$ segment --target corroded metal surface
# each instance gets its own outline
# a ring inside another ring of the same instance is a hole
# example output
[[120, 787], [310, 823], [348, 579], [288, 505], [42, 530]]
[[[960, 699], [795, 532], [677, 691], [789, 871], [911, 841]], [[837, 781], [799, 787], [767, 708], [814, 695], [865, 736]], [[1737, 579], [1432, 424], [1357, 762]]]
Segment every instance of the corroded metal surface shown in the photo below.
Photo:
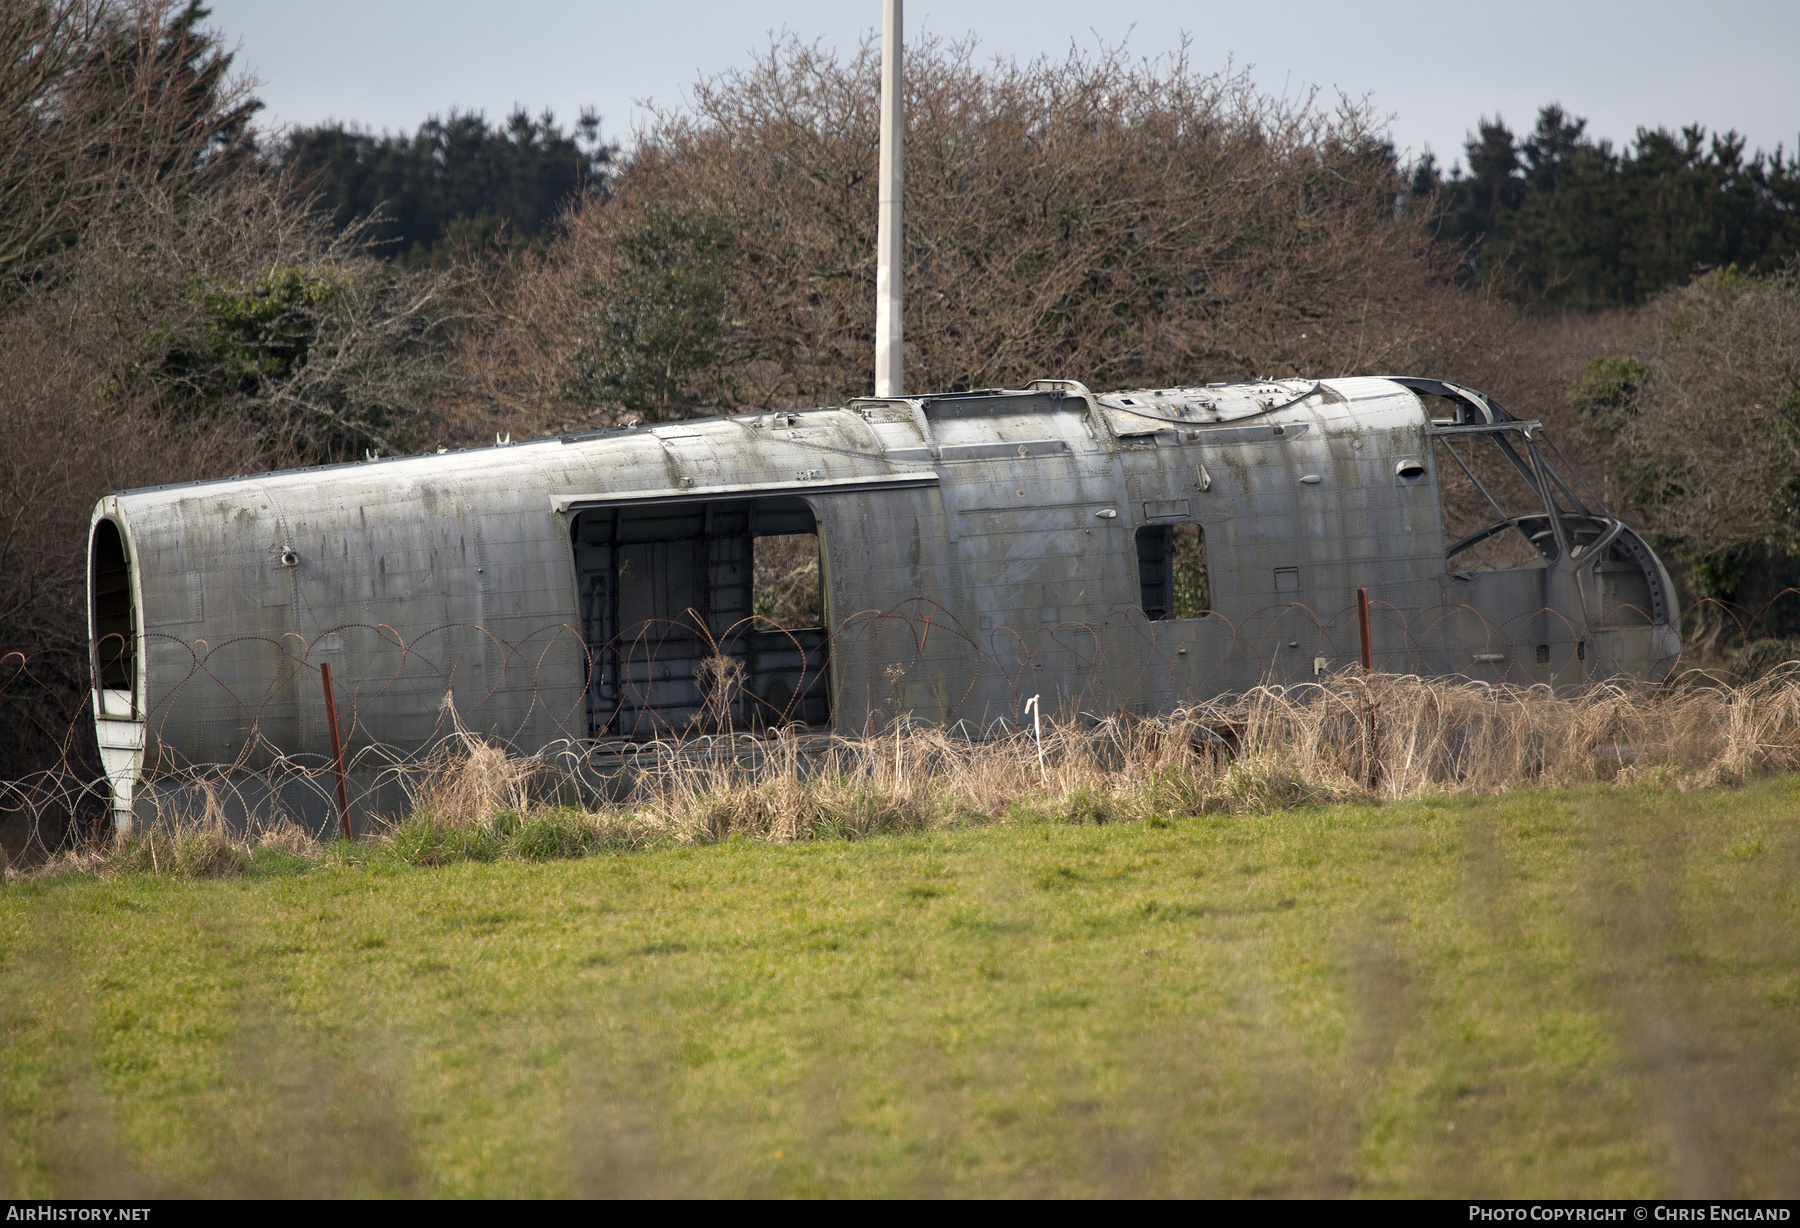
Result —
[[[1680, 650], [1672, 585], [1650, 549], [1557, 471], [1534, 424], [1512, 422], [1481, 396], [1431, 381], [1354, 378], [1093, 394], [1073, 383], [726, 417], [108, 495], [95, 507], [95, 575], [110, 575], [101, 545], [114, 525], [130, 577], [132, 657], [120, 658], [122, 613], [95, 604], [95, 661], [118, 659], [96, 701], [103, 740], [147, 742], [152, 762], [254, 762], [257, 747], [314, 750], [329, 739], [316, 672], [324, 659], [355, 702], [350, 738], [418, 748], [440, 729], [445, 695], [479, 728], [526, 750], [566, 738], [634, 736], [647, 713], [696, 723], [709, 703], [695, 660], [720, 652], [746, 663], [769, 722], [804, 718], [850, 732], [903, 711], [942, 722], [1015, 719], [1029, 694], [1051, 709], [1106, 703], [1146, 712], [1265, 681], [1297, 681], [1352, 664], [1334, 620], [1365, 587], [1377, 609], [1374, 654], [1391, 668], [1519, 682], [1661, 677]], [[1531, 567], [1460, 573], [1445, 544], [1436, 441], [1507, 448], [1547, 502], [1502, 524], [1539, 551]], [[777, 644], [743, 606], [756, 516], [794, 528], [809, 517], [820, 537], [827, 634]], [[1187, 522], [1202, 526], [1211, 609], [1203, 618], [1145, 618], [1139, 532]], [[637, 659], [653, 622], [686, 647]], [[1457, 416], [1433, 423], [1418, 392], [1458, 403]]]

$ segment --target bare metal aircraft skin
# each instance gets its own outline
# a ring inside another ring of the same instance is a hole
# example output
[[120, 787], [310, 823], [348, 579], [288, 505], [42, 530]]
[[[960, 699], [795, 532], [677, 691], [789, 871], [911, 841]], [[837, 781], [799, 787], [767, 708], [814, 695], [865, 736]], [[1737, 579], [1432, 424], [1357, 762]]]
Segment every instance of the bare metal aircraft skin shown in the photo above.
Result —
[[[700, 728], [708, 718], [706, 658], [731, 657], [741, 674], [731, 720], [858, 732], [900, 712], [945, 723], [1015, 719], [1030, 694], [1050, 709], [1157, 711], [1264, 682], [1298, 683], [1355, 663], [1354, 591], [1370, 592], [1376, 662], [1387, 669], [1518, 683], [1661, 679], [1680, 651], [1674, 586], [1647, 544], [1588, 493], [1534, 423], [1513, 420], [1482, 394], [1433, 380], [1347, 377], [1095, 394], [1075, 382], [1041, 381], [1022, 389], [853, 402], [842, 408], [739, 415], [106, 495], [93, 511], [90, 602], [99, 738], [120, 803], [146, 768], [229, 762], [250, 769], [275, 752], [320, 752], [328, 737], [317, 666], [331, 664], [351, 740], [416, 751], [440, 732], [446, 693], [470, 726], [526, 751], [570, 740], [635, 741]], [[771, 629], [750, 607], [757, 538], [817, 532], [824, 606], [819, 628]], [[1489, 527], [1446, 543], [1440, 481], [1479, 481], [1471, 450], [1498, 448], [1530, 507], [1493, 495]], [[1185, 618], [1172, 602], [1168, 542], [1189, 523], [1203, 532], [1207, 610]], [[1529, 543], [1529, 565], [1466, 572], [1458, 567], [1501, 536]]]

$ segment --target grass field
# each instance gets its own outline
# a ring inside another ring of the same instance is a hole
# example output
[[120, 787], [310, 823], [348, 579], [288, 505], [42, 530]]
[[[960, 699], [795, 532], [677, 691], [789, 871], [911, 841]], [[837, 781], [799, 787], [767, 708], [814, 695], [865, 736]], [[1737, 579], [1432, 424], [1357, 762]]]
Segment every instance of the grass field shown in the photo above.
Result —
[[1800, 780], [1791, 777], [1728, 791], [1587, 790], [1094, 825], [1015, 814], [999, 826], [786, 845], [747, 840], [560, 859], [409, 867], [382, 849], [312, 861], [267, 849], [249, 876], [189, 880], [140, 873], [24, 879], [0, 890], [0, 1110], [6, 1135], [0, 1178], [6, 1196], [167, 1194], [1334, 1195], [1767, 1195], [1800, 1193], [1800, 837], [1794, 823]]

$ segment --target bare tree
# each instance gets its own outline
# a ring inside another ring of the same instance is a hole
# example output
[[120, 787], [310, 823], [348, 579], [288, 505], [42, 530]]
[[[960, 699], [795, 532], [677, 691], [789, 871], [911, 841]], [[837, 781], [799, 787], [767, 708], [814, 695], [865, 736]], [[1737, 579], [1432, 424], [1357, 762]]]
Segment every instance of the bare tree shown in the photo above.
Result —
[[271, 456], [326, 458], [419, 447], [436, 440], [436, 399], [443, 381], [446, 328], [458, 312], [455, 270], [411, 271], [368, 254], [362, 230], [334, 231], [274, 176], [246, 173], [194, 199], [149, 192], [132, 213], [93, 225], [80, 246], [55, 265], [34, 302], [68, 322], [62, 336], [94, 374], [98, 398], [142, 401], [170, 420], [230, 419]]
[[43, 261], [75, 239], [89, 222], [134, 201], [151, 185], [173, 192], [217, 173], [221, 163], [249, 156], [248, 119], [256, 108], [247, 81], [227, 79], [231, 55], [196, 25], [204, 11], [192, 0], [14, 0], [0, 7], [0, 286], [16, 286], [37, 273]]
[[1709, 549], [1725, 549], [1760, 541], [1791, 542], [1800, 536], [1800, 267], [1792, 265], [1768, 279], [1751, 278], [1729, 271], [1706, 274], [1688, 286], [1658, 295], [1646, 312], [1652, 340], [1641, 367], [1639, 386], [1625, 395], [1614, 414], [1589, 415], [1597, 429], [1615, 435], [1615, 460], [1609, 474], [1620, 493], [1643, 510], [1663, 537]]
[[[1792, 583], [1792, 557], [1800, 552], [1800, 265], [1792, 264], [1769, 278], [1753, 278], [1729, 269], [1704, 274], [1687, 286], [1661, 293], [1644, 308], [1637, 344], [1590, 360], [1567, 396], [1590, 446], [1602, 453], [1610, 498], [1639, 518], [1674, 552], [1693, 594], [1739, 602], [1752, 595], [1741, 588], [1751, 572], [1759, 573], [1751, 587], [1764, 601]], [[1723, 634], [1726, 624], [1714, 620], [1700, 628], [1702, 649]], [[1792, 628], [1793, 616], [1783, 611], [1779, 624]]]
[[[1432, 243], [1427, 211], [1396, 210], [1403, 188], [1374, 116], [1356, 102], [1281, 101], [1257, 93], [1244, 75], [1196, 75], [1182, 54], [1142, 62], [1115, 51], [1052, 62], [977, 64], [970, 48], [931, 42], [908, 51], [906, 383], [921, 390], [992, 386], [1055, 373], [1109, 386], [1293, 373], [1336, 374], [1406, 368], [1418, 354], [1460, 348], [1444, 324], [1465, 298], [1448, 284], [1451, 253]], [[490, 306], [496, 328], [467, 342], [463, 365], [491, 411], [529, 415], [676, 415], [709, 404], [820, 404], [866, 393], [872, 368], [878, 58], [868, 46], [847, 63], [791, 40], [775, 45], [749, 69], [698, 83], [691, 112], [662, 113], [640, 137], [606, 200], [585, 202], [543, 267], [522, 266], [509, 294]]]

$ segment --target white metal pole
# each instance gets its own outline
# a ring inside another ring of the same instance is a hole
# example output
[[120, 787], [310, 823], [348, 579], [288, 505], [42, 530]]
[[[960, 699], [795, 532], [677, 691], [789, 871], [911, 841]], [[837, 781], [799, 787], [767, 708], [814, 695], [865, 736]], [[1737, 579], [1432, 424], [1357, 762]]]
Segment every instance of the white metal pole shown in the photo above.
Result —
[[1041, 739], [1041, 710], [1039, 700], [1039, 695], [1035, 694], [1027, 702], [1025, 706], [1031, 710], [1033, 716], [1034, 738], [1036, 744], [1041, 776], [1047, 784], [1047, 773]]
[[879, 157], [876, 347], [874, 393], [879, 397], [903, 396], [902, 231], [903, 151], [902, 0], [884, 0], [882, 48], [881, 117]]

